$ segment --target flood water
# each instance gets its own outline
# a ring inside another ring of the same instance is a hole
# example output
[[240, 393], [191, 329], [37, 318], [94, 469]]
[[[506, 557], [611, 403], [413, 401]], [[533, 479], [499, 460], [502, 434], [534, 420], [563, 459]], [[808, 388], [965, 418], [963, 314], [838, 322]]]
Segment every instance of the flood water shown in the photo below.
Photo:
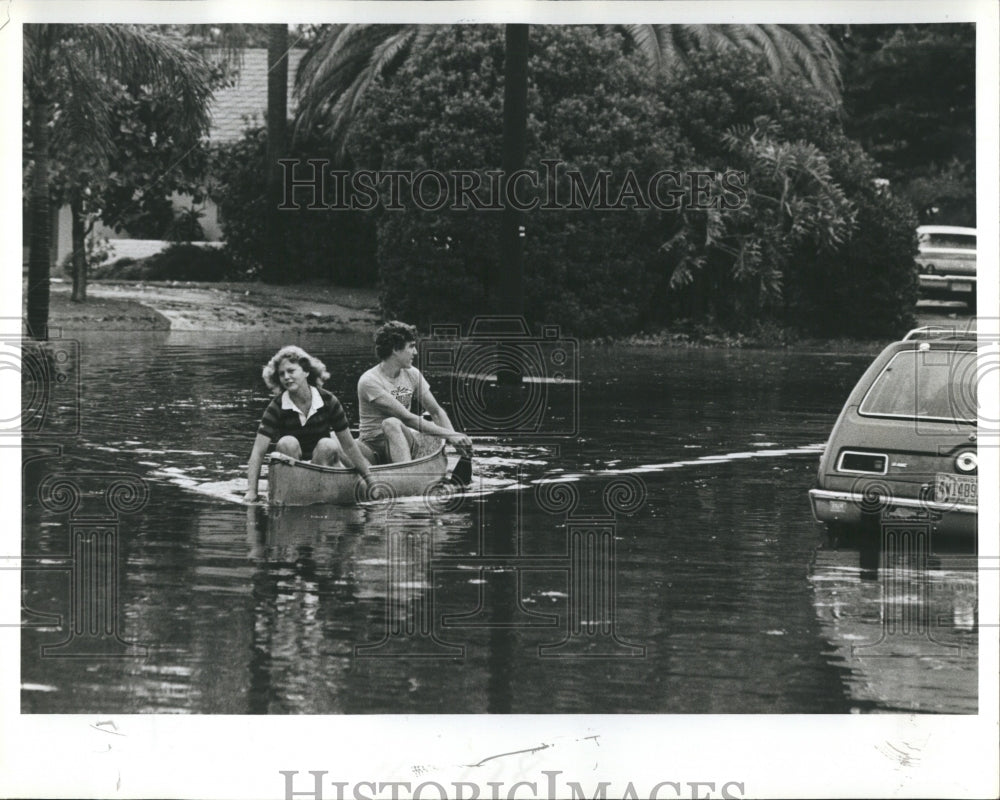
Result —
[[[565, 416], [535, 437], [478, 437], [472, 491], [356, 506], [270, 509], [234, 503], [259, 418], [269, 398], [260, 379], [261, 366], [288, 336], [154, 333], [80, 336], [42, 434], [24, 437], [22, 708], [25, 713], [155, 712], [247, 714], [412, 713], [807, 713], [894, 712], [977, 713], [977, 572], [972, 548], [864, 563], [856, 548], [833, 549], [812, 519], [808, 500], [819, 452], [843, 400], [874, 354], [586, 347], [580, 353], [578, 381], [551, 390], [570, 393]], [[296, 341], [325, 361], [333, 377], [329, 383], [356, 423], [355, 380], [373, 361], [366, 337], [313, 333]], [[447, 376], [431, 382], [446, 397]]]

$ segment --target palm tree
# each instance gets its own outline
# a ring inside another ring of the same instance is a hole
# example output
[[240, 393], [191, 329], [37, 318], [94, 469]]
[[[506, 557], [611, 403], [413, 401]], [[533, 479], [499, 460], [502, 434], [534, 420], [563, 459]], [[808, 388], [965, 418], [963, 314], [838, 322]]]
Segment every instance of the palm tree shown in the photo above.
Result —
[[177, 114], [196, 130], [204, 130], [208, 125], [209, 72], [203, 59], [174, 38], [146, 27], [130, 25], [87, 25], [37, 24], [24, 26], [24, 90], [28, 108], [28, 142], [31, 167], [29, 256], [26, 324], [29, 337], [42, 341], [48, 338], [50, 263], [50, 168], [52, 156], [51, 128], [58, 121], [71, 135], [77, 150], [100, 164], [114, 150], [115, 134], [110, 125], [112, 94], [106, 90], [109, 80], [141, 81], [166, 88], [177, 101]]
[[805, 77], [819, 93], [839, 105], [841, 86], [836, 45], [824, 28], [817, 25], [700, 25], [642, 25], [602, 26], [623, 32], [649, 60], [656, 69], [665, 72], [683, 70], [689, 66], [691, 54], [700, 50], [737, 48], [762, 53], [775, 74], [798, 75]]
[[[351, 121], [363, 107], [366, 91], [378, 77], [391, 75], [406, 59], [430, 45], [441, 26], [344, 24], [330, 26], [310, 47], [300, 63], [297, 79], [299, 102], [295, 126], [296, 133], [319, 130], [325, 132], [342, 158]], [[814, 25], [615, 25], [598, 27], [604, 32], [620, 32], [645, 56], [656, 70], [667, 72], [687, 69], [689, 54], [706, 48], [740, 48], [762, 53], [775, 73], [803, 75], [830, 103], [840, 103], [840, 79], [834, 43], [822, 27]], [[505, 26], [505, 83], [502, 167], [508, 174], [524, 165], [528, 47], [528, 25], [516, 24]], [[503, 310], [520, 314], [522, 271], [518, 212], [506, 208], [501, 217], [501, 266], [497, 291]]]
[[[343, 156], [346, 134], [356, 114], [362, 109], [368, 88], [381, 76], [391, 76], [406, 59], [431, 45], [442, 26], [426, 25], [339, 24], [326, 27], [303, 55], [296, 81], [299, 98], [295, 126], [295, 132], [324, 131]], [[840, 99], [840, 81], [835, 44], [822, 27], [814, 25], [599, 25], [601, 32], [618, 32], [626, 36], [655, 69], [665, 72], [686, 69], [691, 54], [705, 48], [740, 48], [762, 53], [776, 74], [789, 73], [806, 77], [819, 92], [835, 103]], [[514, 31], [524, 26], [506, 26], [508, 36]]]
[[267, 212], [265, 219], [268, 254], [264, 267], [264, 277], [272, 281], [280, 281], [284, 273], [282, 256], [284, 241], [283, 215], [278, 209], [282, 201], [283, 182], [279, 162], [286, 154], [288, 63], [288, 24], [272, 24], [267, 26], [268, 37], [267, 52], [268, 77], [267, 88], [267, 149], [266, 160], [267, 178], [266, 182]]

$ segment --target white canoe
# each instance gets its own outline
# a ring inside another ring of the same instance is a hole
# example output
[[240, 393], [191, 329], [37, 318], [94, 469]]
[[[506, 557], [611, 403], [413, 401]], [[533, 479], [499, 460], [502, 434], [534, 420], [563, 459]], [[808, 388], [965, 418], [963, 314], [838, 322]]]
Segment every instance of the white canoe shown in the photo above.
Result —
[[[354, 504], [365, 497], [363, 482], [354, 470], [341, 467], [320, 466], [274, 453], [269, 456], [268, 499], [271, 505], [283, 505], [298, 506], [324, 503], [344, 505]], [[443, 479], [446, 473], [447, 461], [443, 441], [438, 440], [436, 449], [411, 461], [372, 466], [371, 471], [373, 486], [373, 499], [420, 495], [431, 486]]]

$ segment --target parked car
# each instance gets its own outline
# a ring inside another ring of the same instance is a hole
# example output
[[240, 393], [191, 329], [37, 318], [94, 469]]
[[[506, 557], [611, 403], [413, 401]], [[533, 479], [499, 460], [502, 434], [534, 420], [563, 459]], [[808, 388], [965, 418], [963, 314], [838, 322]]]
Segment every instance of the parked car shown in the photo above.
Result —
[[845, 402], [820, 459], [817, 486], [809, 494], [814, 516], [836, 535], [859, 530], [866, 536], [891, 521], [922, 524], [928, 532], [974, 537], [977, 530], [978, 490], [977, 432], [977, 345], [975, 332], [958, 332], [922, 327], [884, 349], [865, 372]]
[[918, 267], [918, 284], [921, 295], [931, 299], [962, 300], [974, 308], [976, 297], [976, 264], [977, 232], [975, 228], [947, 226], [921, 226], [917, 228], [919, 250], [916, 260]]

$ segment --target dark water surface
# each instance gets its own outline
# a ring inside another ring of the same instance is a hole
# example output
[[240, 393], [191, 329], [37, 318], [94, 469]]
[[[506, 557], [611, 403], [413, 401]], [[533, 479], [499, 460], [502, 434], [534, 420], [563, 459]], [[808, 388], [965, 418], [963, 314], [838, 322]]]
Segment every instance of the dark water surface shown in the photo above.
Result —
[[[578, 434], [570, 438], [478, 438], [473, 493], [343, 508], [323, 506], [278, 510], [233, 503], [266, 396], [260, 367], [288, 337], [172, 334], [82, 337], [80, 435], [25, 438], [22, 705], [24, 712], [341, 713], [841, 713], [876, 710], [975, 713], [977, 705], [977, 579], [972, 550], [862, 569], [857, 550], [830, 548], [812, 520], [807, 497], [819, 452], [842, 402], [872, 356], [753, 351], [584, 348], [579, 364]], [[356, 422], [355, 385], [372, 360], [366, 338], [313, 334], [297, 341], [328, 364], [333, 389]], [[111, 543], [104, 551], [77, 549], [87, 530]], [[60, 487], [68, 480], [83, 492], [76, 506]], [[113, 498], [103, 491], [116, 482], [128, 487]], [[446, 377], [432, 383], [445, 396]]]

